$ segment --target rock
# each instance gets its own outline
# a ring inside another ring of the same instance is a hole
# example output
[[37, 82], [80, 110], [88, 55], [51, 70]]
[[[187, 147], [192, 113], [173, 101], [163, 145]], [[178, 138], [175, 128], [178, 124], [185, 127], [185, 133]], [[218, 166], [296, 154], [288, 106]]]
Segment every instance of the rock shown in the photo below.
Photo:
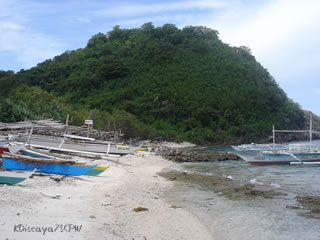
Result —
[[261, 197], [271, 199], [275, 196], [282, 195], [282, 194], [273, 190], [267, 189], [262, 188], [264, 187], [257, 186], [250, 184], [241, 184], [241, 182], [234, 181], [226, 177], [213, 175], [205, 175], [198, 173], [190, 173], [186, 174], [183, 172], [172, 170], [159, 172], [159, 175], [166, 178], [171, 180], [174, 179], [179, 182], [187, 183], [196, 184], [202, 187], [203, 189], [212, 191], [212, 190], [220, 195], [223, 195], [227, 197], [232, 200], [252, 198]]
[[177, 209], [178, 208], [182, 208], [182, 207], [175, 205], [171, 205], [170, 208]]
[[297, 202], [301, 205], [299, 207], [310, 211], [305, 213], [302, 215], [308, 216], [306, 217], [318, 218], [319, 220], [320, 216], [320, 196], [297, 196], [296, 198]]
[[171, 161], [178, 162], [204, 162], [215, 161], [236, 160], [240, 160], [240, 158], [236, 155], [232, 153], [224, 152], [195, 152], [184, 150], [171, 149], [165, 148], [161, 148], [163, 149], [158, 149], [157, 153], [163, 157], [164, 158]]

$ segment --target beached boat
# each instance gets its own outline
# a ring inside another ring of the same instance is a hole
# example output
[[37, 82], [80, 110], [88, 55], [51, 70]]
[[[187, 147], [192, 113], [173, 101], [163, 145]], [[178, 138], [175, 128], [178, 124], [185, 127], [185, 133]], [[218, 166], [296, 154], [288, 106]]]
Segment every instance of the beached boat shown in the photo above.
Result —
[[16, 170], [24, 170], [28, 171], [36, 169], [37, 172], [65, 175], [78, 176], [82, 175], [87, 173], [95, 167], [98, 165], [86, 166], [82, 166], [71, 164], [67, 164], [66, 162], [47, 160], [48, 161], [38, 160], [22, 160], [14, 159], [14, 157], [6, 158], [4, 157], [2, 160], [2, 168], [4, 168]]
[[3, 153], [4, 151], [12, 153], [16, 153], [22, 149], [23, 149], [25, 145], [23, 143], [13, 142], [7, 142], [1, 146], [0, 147], [0, 153]]
[[[50, 155], [47, 155], [51, 153], [49, 153], [47, 154], [34, 151], [31, 150], [26, 148], [24, 148], [19, 151], [19, 152], [16, 153], [23, 156], [26, 156], [34, 158], [46, 159], [59, 160], [64, 161], [68, 159]], [[67, 160], [71, 163], [73, 161], [75, 162], [73, 163], [78, 163], [78, 161], [74, 160]]]
[[[55, 160], [61, 160], [63, 161], [65, 159], [57, 158], [46, 154], [35, 152], [27, 149], [23, 149], [18, 152], [18, 153], [22, 155], [31, 157], [36, 158], [48, 159]], [[105, 167], [100, 166], [96, 166], [88, 172], [83, 175], [88, 175], [95, 176], [100, 174], [109, 168], [109, 166]], [[92, 165], [89, 165], [82, 163], [79, 161], [74, 161], [73, 165], [80, 166], [89, 167]]]
[[80, 152], [96, 154], [115, 155], [125, 155], [134, 152], [139, 146], [120, 145], [112, 144], [108, 142], [93, 140], [89, 138], [76, 138], [48, 136], [37, 135], [25, 136], [20, 136], [19, 140], [33, 147], [38, 148], [52, 149], [56, 151], [76, 151]]
[[28, 171], [25, 172], [9, 171], [2, 169], [0, 169], [0, 184], [16, 184], [21, 182], [30, 177], [34, 172]]
[[[95, 176], [99, 175], [109, 168], [110, 166], [105, 167], [99, 166], [97, 166], [95, 167], [85, 174], [86, 175]], [[76, 164], [79, 166], [88, 166], [90, 165], [80, 164]]]

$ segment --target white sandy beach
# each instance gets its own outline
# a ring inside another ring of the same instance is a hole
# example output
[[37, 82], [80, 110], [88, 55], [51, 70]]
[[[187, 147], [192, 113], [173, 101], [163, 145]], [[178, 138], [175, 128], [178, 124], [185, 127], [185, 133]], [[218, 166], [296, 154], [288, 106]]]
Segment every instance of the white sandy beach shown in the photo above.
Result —
[[[193, 215], [183, 208], [174, 208], [175, 203], [165, 201], [160, 195], [172, 187], [172, 183], [157, 175], [162, 169], [176, 163], [164, 160], [160, 157], [147, 152], [142, 152], [108, 160], [96, 160], [95, 163], [111, 167], [99, 176], [66, 177], [58, 183], [49, 176], [36, 176], [14, 186], [0, 185], [1, 202], [0, 213], [0, 235], [2, 239], [92, 239], [165, 240], [185, 239], [210, 240], [214, 238], [206, 227]], [[149, 210], [137, 212], [132, 210], [141, 207]], [[51, 177], [62, 178], [58, 175], [51, 175]]]

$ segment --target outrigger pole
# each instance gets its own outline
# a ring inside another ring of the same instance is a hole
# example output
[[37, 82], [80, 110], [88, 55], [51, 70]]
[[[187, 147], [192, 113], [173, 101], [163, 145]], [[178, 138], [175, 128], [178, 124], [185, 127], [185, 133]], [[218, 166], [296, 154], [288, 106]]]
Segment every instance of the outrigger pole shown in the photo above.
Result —
[[309, 132], [309, 136], [310, 146], [312, 142], [312, 115], [310, 118], [310, 129], [308, 130], [275, 130], [274, 128], [274, 124], [273, 127], [273, 145], [275, 145], [275, 132], [279, 132], [292, 133], [300, 133]]

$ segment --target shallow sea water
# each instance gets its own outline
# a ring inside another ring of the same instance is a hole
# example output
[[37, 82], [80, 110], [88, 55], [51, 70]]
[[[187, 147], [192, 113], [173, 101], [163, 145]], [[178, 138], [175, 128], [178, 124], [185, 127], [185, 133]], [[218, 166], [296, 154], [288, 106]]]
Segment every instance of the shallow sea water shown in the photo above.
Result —
[[296, 198], [310, 196], [320, 197], [320, 166], [253, 166], [243, 161], [223, 161], [225, 162], [201, 163], [188, 163], [176, 165], [172, 170], [185, 172], [188, 174], [199, 174], [207, 176], [216, 176], [231, 179], [235, 185], [253, 184], [255, 189], [266, 191], [273, 191], [278, 193], [271, 198], [266, 198], [262, 196], [258, 196], [239, 198], [234, 198], [220, 192], [216, 185], [209, 188], [204, 188], [196, 183], [184, 183], [178, 182], [173, 189], [165, 194], [165, 198], [172, 202], [189, 210], [199, 218], [205, 224], [218, 240], [261, 240], [271, 240], [275, 239], [284, 240], [288, 239], [293, 240], [320, 240], [320, 213], [309, 215], [310, 211], [298, 202]]

